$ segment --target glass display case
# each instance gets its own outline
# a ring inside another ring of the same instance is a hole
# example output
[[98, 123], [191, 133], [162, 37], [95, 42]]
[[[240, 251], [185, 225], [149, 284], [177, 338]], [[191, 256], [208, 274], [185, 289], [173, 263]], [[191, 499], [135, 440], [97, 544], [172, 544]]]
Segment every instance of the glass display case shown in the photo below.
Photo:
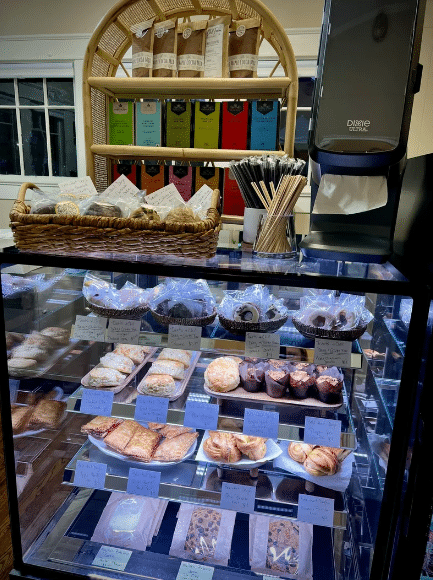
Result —
[[209, 261], [167, 257], [100, 255], [65, 257], [19, 253], [3, 255], [2, 284], [3, 318], [6, 334], [2, 361], [10, 380], [2, 386], [2, 413], [16, 575], [37, 577], [180, 578], [217, 578], [266, 577], [360, 580], [387, 578], [402, 535], [404, 498], [412, 467], [410, 449], [413, 438], [420, 364], [429, 304], [428, 288], [409, 282], [393, 266], [316, 260], [290, 261], [257, 259], [242, 251], [219, 252]]

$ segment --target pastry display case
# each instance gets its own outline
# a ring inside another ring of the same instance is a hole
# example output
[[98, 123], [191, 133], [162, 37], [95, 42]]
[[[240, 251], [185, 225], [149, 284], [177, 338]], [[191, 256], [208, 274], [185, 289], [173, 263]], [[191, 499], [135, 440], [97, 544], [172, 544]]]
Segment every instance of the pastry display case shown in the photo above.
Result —
[[[404, 536], [406, 493], [413, 469], [411, 454], [420, 368], [429, 306], [428, 289], [407, 280], [393, 266], [306, 259], [299, 261], [259, 259], [246, 251], [220, 251], [211, 259], [115, 254], [63, 256], [23, 253], [3, 254], [7, 269], [2, 271], [3, 323], [6, 331], [3, 354], [2, 412], [15, 567], [11, 574], [25, 577], [186, 578], [229, 578], [266, 577], [362, 580], [396, 577], [392, 564]], [[10, 295], [11, 283], [20, 289]]]

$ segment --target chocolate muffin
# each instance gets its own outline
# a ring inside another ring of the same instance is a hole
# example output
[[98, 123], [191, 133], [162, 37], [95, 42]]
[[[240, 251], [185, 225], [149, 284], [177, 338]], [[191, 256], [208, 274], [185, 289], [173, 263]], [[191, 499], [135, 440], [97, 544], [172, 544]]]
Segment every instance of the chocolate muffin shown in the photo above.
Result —
[[294, 397], [299, 398], [307, 398], [309, 389], [314, 385], [316, 380], [314, 375], [302, 370], [298, 370], [290, 373], [290, 392]]
[[288, 375], [287, 371], [270, 368], [270, 369], [266, 371], [265, 375], [266, 393], [271, 397], [276, 398], [280, 398], [285, 396], [287, 389], [287, 379]]
[[256, 358], [245, 358], [239, 365], [239, 370], [241, 385], [247, 392], [257, 392], [263, 390], [265, 385], [265, 372], [269, 366], [268, 364]]
[[342, 380], [333, 376], [321, 375], [316, 380], [316, 386], [319, 400], [325, 403], [331, 404], [341, 402], [341, 393], [343, 385]]

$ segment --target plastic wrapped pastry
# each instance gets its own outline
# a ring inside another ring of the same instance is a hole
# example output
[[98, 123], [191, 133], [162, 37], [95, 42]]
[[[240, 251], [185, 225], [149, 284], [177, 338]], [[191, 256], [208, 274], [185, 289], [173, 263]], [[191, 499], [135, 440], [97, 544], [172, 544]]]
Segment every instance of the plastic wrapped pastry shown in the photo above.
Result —
[[150, 309], [161, 315], [176, 319], [181, 319], [200, 318], [209, 316], [215, 311], [215, 301], [205, 280], [200, 279], [196, 280], [180, 279], [166, 279], [163, 284], [158, 285], [153, 290], [149, 301]]
[[149, 291], [138, 287], [130, 282], [126, 282], [120, 290], [117, 290], [115, 285], [95, 276], [88, 272], [85, 277], [83, 284], [83, 294], [86, 300], [92, 305], [102, 308], [118, 310], [128, 310], [138, 308], [147, 308], [147, 302]]

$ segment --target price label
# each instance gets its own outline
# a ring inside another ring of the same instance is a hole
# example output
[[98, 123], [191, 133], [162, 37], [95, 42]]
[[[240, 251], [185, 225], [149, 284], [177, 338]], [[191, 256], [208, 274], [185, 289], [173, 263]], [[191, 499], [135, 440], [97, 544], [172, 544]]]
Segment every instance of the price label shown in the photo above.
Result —
[[274, 576], [270, 575], [263, 575], [263, 580], [279, 580], [279, 577]]
[[222, 485], [220, 507], [224, 509], [228, 509], [239, 512], [248, 513], [254, 513], [255, 503], [255, 494], [256, 488], [253, 486], [248, 486], [223, 482]]
[[298, 513], [297, 520], [319, 526], [333, 527], [334, 517], [334, 499], [320, 497], [303, 494], [299, 494], [298, 505]]
[[166, 423], [169, 402], [168, 398], [139, 395], [136, 400], [135, 414], [134, 417], [136, 421], [149, 421], [162, 423]]
[[112, 319], [109, 319], [108, 328], [106, 332], [106, 342], [109, 342], [125, 344], [138, 344], [139, 342], [141, 320]]
[[127, 485], [127, 493], [131, 494], [140, 495], [156, 498], [159, 496], [159, 489], [161, 474], [160, 472], [145, 470], [130, 467]]
[[79, 201], [87, 197], [91, 197], [97, 195], [98, 193], [90, 177], [86, 176], [87, 177], [76, 179], [61, 183], [60, 182], [58, 186], [61, 193], [66, 194], [71, 194], [76, 197]]
[[266, 358], [278, 359], [280, 352], [280, 336], [277, 334], [262, 333], [254, 332], [247, 332], [245, 340], [245, 356], [249, 357]]
[[326, 446], [339, 448], [341, 444], [341, 421], [339, 420], [326, 419], [314, 417], [306, 416], [305, 419], [304, 442], [309, 444]]
[[182, 561], [177, 575], [176, 580], [212, 580], [214, 569], [213, 567]]
[[219, 405], [207, 403], [205, 402], [187, 401], [185, 407], [184, 426], [207, 430], [216, 430], [218, 425]]
[[106, 464], [102, 464], [97, 462], [93, 462], [77, 460], [76, 465], [74, 479], [74, 486], [96, 489], [105, 489], [105, 479], [107, 467]]
[[114, 397], [114, 393], [109, 391], [100, 391], [93, 389], [86, 389], [84, 388], [82, 392], [80, 411], [83, 414], [100, 415], [108, 417], [111, 416]]
[[98, 317], [78, 315], [76, 317], [73, 333], [73, 338], [75, 339], [93, 341], [105, 342], [105, 335], [107, 320], [105, 317]]
[[344, 341], [329, 339], [315, 338], [314, 359], [314, 363], [316, 364], [349, 368], [351, 367], [351, 359], [352, 343], [349, 341]]
[[181, 349], [196, 351], [200, 350], [201, 344], [202, 327], [175, 325], [169, 324], [168, 343], [168, 348]]
[[250, 435], [274, 439], [278, 438], [279, 417], [279, 413], [277, 412], [266, 411], [246, 408], [244, 414], [243, 433], [246, 435]]
[[132, 554], [132, 551], [116, 547], [102, 545], [92, 563], [92, 565], [115, 570], [124, 571], [129, 560]]

